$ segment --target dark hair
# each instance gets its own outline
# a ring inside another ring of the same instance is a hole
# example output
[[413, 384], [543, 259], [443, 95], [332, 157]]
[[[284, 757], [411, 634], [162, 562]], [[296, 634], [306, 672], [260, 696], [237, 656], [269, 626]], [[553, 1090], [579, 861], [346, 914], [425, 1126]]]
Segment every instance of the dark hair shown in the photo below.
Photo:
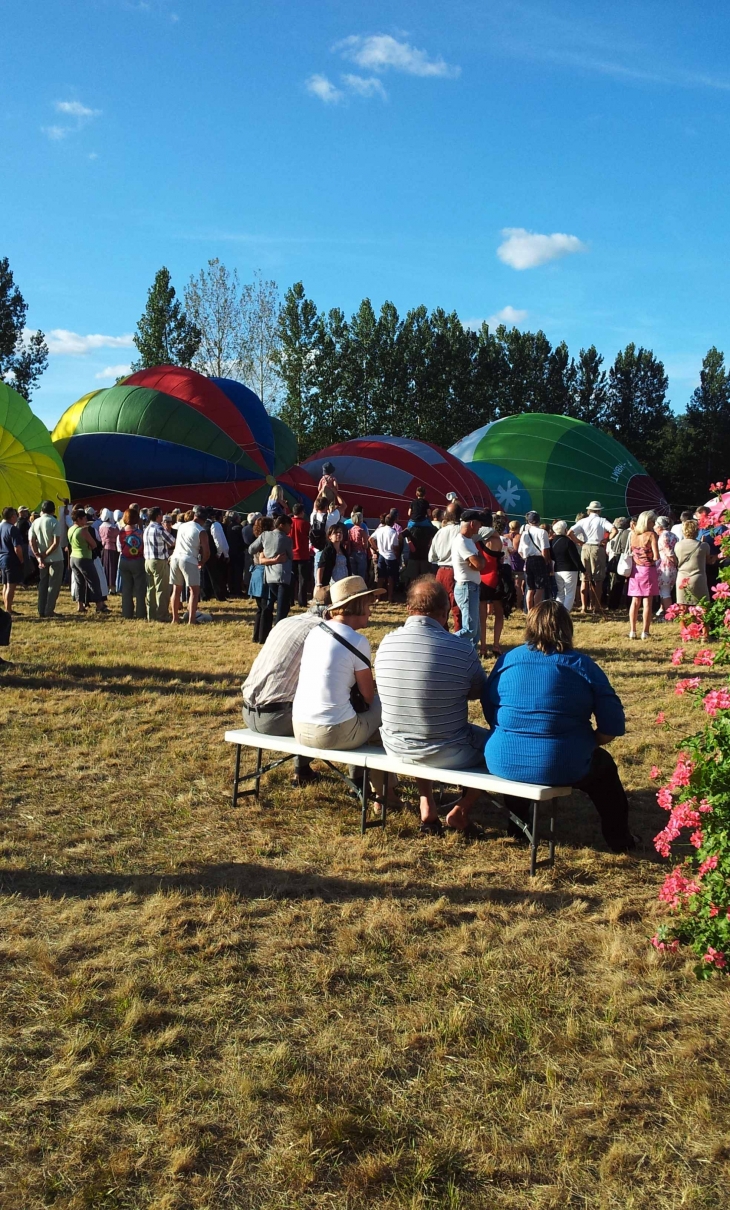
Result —
[[2, 516], [3, 521], [10, 522], [13, 516], [16, 515], [17, 510], [13, 506], [8, 506], [3, 509]]
[[[84, 520], [87, 520], [86, 514], [85, 510], [83, 506], [76, 506], [72, 512], [72, 518], [76, 521], [79, 517], [83, 517]], [[6, 520], [5, 515], [5, 512], [3, 515]], [[9, 511], [15, 511], [14, 509]]]
[[54, 514], [56, 510], [54, 502], [50, 500], [44, 500], [41, 506], [41, 513], [48, 514]]
[[154, 506], [149, 509], [148, 516], [149, 521], [156, 521], [162, 514], [162, 508], [158, 506]]
[[380, 523], [384, 525], [390, 525], [390, 512], [387, 511], [380, 514]]
[[418, 486], [416, 489], [416, 497], [423, 498], [426, 494], [426, 490], [424, 486]]
[[493, 526], [493, 514], [491, 509], [486, 508], [481, 510], [480, 517], [480, 521], [486, 526]]
[[527, 615], [525, 634], [525, 641], [528, 646], [547, 654], [555, 652], [562, 653], [573, 649], [573, 624], [569, 613], [563, 605], [553, 600], [547, 600], [532, 608]]
[[409, 614], [416, 614], [429, 616], [438, 615], [448, 615], [450, 606], [448, 594], [442, 584], [432, 575], [425, 575], [413, 580], [407, 592], [406, 604]]
[[286, 528], [291, 526], [291, 517], [287, 515], [282, 515], [277, 517], [275, 521], [275, 528], [278, 529]]
[[327, 537], [329, 538], [334, 532], [338, 532], [343, 540], [346, 535], [346, 528], [343, 523], [339, 522], [335, 522], [327, 531]]
[[304, 515], [304, 506], [301, 502], [297, 502], [299, 503], [294, 504], [292, 511], [293, 515], [297, 517]]
[[390, 508], [388, 515], [389, 519], [388, 524], [392, 525], [395, 522], [399, 515], [398, 508]]
[[694, 516], [693, 512], [690, 510], [683, 510], [680, 516], [680, 521], [683, 522], [687, 520], [692, 520]]

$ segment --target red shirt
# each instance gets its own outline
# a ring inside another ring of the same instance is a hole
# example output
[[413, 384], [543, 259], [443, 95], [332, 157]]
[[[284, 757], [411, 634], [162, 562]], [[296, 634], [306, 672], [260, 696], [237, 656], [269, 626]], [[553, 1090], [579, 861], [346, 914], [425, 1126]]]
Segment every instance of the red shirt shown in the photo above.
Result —
[[310, 524], [304, 517], [294, 516], [292, 520], [290, 535], [293, 546], [293, 559], [298, 561], [303, 560], [307, 560], [310, 556], [309, 542]]

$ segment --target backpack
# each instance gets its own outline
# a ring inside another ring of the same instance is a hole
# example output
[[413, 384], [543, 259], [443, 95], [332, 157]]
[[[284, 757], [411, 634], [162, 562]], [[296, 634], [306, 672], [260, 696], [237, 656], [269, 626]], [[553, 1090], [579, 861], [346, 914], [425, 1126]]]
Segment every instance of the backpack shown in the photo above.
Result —
[[316, 549], [320, 551], [324, 549], [326, 541], [326, 518], [320, 519], [315, 513], [314, 519], [311, 523], [309, 537], [311, 545]]

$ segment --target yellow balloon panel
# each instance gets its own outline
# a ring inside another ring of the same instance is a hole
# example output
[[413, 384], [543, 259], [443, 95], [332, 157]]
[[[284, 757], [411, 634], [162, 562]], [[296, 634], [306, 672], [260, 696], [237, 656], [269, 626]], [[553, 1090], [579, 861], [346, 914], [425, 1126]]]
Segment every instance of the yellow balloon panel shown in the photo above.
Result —
[[68, 490], [62, 460], [52, 445], [50, 434], [40, 420], [32, 412], [26, 400], [4, 382], [0, 381], [0, 508], [23, 505], [35, 510], [46, 497], [55, 500], [59, 495], [68, 496]]

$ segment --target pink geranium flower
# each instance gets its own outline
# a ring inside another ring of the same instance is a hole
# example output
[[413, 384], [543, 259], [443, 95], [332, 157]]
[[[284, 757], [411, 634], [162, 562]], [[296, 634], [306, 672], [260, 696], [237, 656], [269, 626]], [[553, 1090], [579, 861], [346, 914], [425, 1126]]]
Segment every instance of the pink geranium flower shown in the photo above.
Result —
[[712, 690], [704, 697], [703, 702], [705, 711], [712, 717], [716, 717], [719, 710], [725, 710], [730, 709], [730, 692], [726, 689]]
[[659, 806], [666, 810], [671, 810], [674, 802], [671, 792], [667, 787], [663, 787], [656, 795], [657, 801]]
[[718, 582], [711, 590], [711, 594], [714, 600], [725, 599], [730, 598], [730, 584], [723, 582]]
[[717, 867], [718, 859], [717, 855], [712, 855], [701, 863], [698, 869], [698, 878], [702, 877], [707, 873]]
[[695, 666], [704, 666], [711, 667], [714, 663], [715, 655], [708, 649], [701, 649], [695, 656], [693, 662]]
[[697, 883], [692, 880], [686, 878], [681, 867], [676, 867], [671, 873], [666, 876], [664, 883], [659, 893], [660, 900], [667, 903], [672, 910], [679, 907], [682, 899], [697, 893], [700, 889]]
[[703, 956], [703, 961], [709, 965], [713, 965], [719, 969], [724, 969], [727, 963], [725, 955], [720, 951], [709, 945], [706, 952]]
[[655, 721], [655, 726], [660, 726], [664, 724], [666, 720], [665, 718], [665, 714], [662, 710], [657, 715]]
[[680, 696], [690, 690], [696, 690], [700, 684], [700, 677], [693, 677], [678, 681], [675, 687], [675, 695]]
[[651, 943], [654, 948], [661, 952], [676, 952], [679, 946], [679, 941], [677, 938], [667, 942], [660, 939], [657, 933], [655, 936], [651, 938]]
[[655, 765], [651, 767], [650, 774], [650, 779], [655, 780], [661, 776], [661, 770]]
[[678, 648], [672, 653], [671, 660], [672, 665], [677, 666], [681, 665], [684, 659], [684, 651], [682, 647]]

